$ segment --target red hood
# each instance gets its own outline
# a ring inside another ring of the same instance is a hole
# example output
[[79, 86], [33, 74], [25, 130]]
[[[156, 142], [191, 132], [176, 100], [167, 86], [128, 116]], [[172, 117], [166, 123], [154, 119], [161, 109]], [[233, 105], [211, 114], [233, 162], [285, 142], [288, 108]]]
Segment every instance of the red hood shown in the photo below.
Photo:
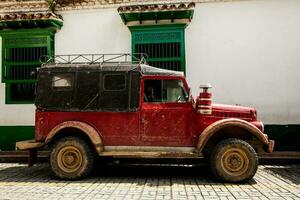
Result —
[[213, 115], [218, 116], [225, 118], [237, 118], [244, 119], [248, 121], [251, 121], [256, 120], [256, 111], [254, 108], [239, 106], [228, 105], [220, 104], [213, 104], [212, 107]]

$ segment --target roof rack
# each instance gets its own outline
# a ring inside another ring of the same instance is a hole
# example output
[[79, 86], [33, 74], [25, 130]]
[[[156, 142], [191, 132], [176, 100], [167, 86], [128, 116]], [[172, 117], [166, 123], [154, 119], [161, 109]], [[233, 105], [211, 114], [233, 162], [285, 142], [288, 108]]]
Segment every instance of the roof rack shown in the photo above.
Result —
[[125, 53], [121, 54], [80, 54], [60, 55], [56, 55], [52, 57], [50, 57], [46, 55], [44, 55], [40, 57], [40, 61], [42, 65], [53, 64], [93, 64], [114, 63], [121, 63], [142, 64], [147, 64], [146, 60], [147, 56], [146, 54], [138, 53], [134, 54]]

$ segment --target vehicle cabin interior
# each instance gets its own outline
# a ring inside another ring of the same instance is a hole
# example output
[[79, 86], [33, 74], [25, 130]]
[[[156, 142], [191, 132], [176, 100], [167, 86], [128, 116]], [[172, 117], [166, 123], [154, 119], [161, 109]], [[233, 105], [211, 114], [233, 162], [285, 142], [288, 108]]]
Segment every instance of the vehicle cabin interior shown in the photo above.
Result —
[[147, 103], [168, 103], [183, 102], [187, 102], [188, 100], [188, 94], [183, 85], [182, 81], [180, 80], [175, 79], [157, 80], [147, 80], [147, 78], [144, 82], [144, 102]]

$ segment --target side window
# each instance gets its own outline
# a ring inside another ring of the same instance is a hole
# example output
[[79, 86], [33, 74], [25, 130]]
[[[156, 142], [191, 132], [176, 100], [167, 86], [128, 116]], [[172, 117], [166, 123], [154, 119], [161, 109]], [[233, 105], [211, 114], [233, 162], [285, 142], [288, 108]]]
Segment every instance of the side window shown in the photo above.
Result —
[[126, 80], [125, 75], [118, 74], [116, 75], [104, 75], [104, 90], [109, 91], [120, 91], [125, 90], [126, 86]]
[[75, 82], [75, 73], [70, 72], [66, 73], [57, 71], [53, 71], [52, 69], [42, 68], [39, 73], [38, 78], [38, 82], [36, 98], [35, 104], [38, 108], [42, 108], [48, 110], [68, 110], [72, 108], [74, 101], [74, 95], [75, 95], [74, 91], [76, 83]]
[[52, 88], [55, 90], [71, 90], [73, 87], [73, 75], [71, 74], [56, 74], [58, 75], [54, 75], [52, 79]]
[[186, 91], [181, 80], [163, 80], [163, 98], [165, 102], [187, 102], [188, 100], [188, 96]]
[[144, 102], [162, 102], [162, 80], [145, 80], [144, 85]]
[[181, 80], [145, 80], [144, 89], [144, 102], [151, 102], [156, 103], [154, 102], [170, 103], [179, 102], [177, 103], [183, 102], [187, 102], [188, 100], [188, 95], [185, 89]]

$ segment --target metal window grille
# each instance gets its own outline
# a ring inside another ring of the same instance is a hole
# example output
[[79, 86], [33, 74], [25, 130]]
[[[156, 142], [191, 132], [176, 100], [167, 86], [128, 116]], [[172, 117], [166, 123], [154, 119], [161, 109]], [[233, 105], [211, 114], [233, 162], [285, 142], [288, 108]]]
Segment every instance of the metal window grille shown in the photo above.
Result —
[[41, 65], [39, 60], [42, 55], [50, 55], [52, 51], [51, 48], [52, 41], [48, 42], [47, 36], [35, 37], [29, 38], [31, 37], [11, 39], [4, 40], [4, 46], [3, 50], [4, 54], [3, 56], [4, 60], [3, 66], [4, 68], [3, 72], [4, 76], [3, 79], [6, 84], [6, 103], [33, 103], [35, 95], [36, 72]]
[[149, 30], [145, 29], [143, 30], [136, 30], [132, 31], [132, 39], [133, 53], [143, 53], [147, 54], [148, 58], [146, 59], [148, 63], [152, 66], [160, 68], [178, 71], [185, 71], [185, 58], [184, 35], [184, 29], [182, 28], [176, 30], [172, 29], [164, 28], [165, 29], [153, 30]]

